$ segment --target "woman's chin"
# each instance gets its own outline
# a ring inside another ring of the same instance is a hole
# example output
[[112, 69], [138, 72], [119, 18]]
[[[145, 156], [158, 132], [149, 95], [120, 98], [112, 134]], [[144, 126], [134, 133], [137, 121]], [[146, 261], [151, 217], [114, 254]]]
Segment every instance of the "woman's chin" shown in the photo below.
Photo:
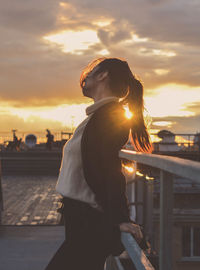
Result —
[[92, 98], [91, 95], [90, 95], [88, 90], [84, 87], [83, 86], [82, 91], [83, 95], [87, 97]]

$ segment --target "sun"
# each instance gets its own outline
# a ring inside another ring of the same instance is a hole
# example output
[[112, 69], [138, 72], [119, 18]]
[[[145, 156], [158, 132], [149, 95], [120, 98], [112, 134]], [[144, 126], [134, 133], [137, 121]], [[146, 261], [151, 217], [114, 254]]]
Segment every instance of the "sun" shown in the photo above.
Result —
[[131, 119], [133, 117], [133, 113], [129, 110], [128, 106], [124, 106], [125, 113], [125, 117], [128, 119]]

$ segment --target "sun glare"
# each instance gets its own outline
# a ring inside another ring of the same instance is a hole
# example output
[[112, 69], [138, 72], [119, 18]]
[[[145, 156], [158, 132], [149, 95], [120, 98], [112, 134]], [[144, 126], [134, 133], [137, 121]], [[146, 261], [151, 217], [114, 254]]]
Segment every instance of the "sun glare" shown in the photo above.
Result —
[[78, 54], [78, 55], [83, 54], [83, 51], [87, 50], [90, 46], [99, 43], [100, 41], [95, 30], [85, 30], [83, 31], [76, 31], [78, 32], [72, 31], [63, 31], [55, 34], [49, 35], [44, 36], [43, 39], [47, 41], [58, 45], [61, 46], [63, 52], [67, 53]]
[[83, 121], [86, 116], [84, 113], [85, 109], [88, 105], [89, 104], [72, 104], [70, 105], [62, 105], [54, 107], [31, 108], [26, 108], [26, 109], [7, 107], [7, 112], [12, 115], [15, 115], [21, 118], [26, 122], [33, 120], [34, 117], [40, 118], [42, 120], [51, 120], [56, 121], [62, 123], [63, 127], [67, 127], [70, 128], [75, 127], [79, 125], [81, 121]]
[[131, 112], [127, 106], [124, 106], [125, 113], [125, 117], [129, 119], [131, 119], [133, 117], [133, 113]]
[[123, 165], [123, 169], [124, 168], [126, 172], [131, 174], [135, 171], [133, 167], [125, 165]]
[[[158, 132], [159, 127], [170, 128], [175, 126], [175, 122], [172, 120], [162, 119], [162, 117], [185, 117], [194, 116], [195, 112], [190, 105], [200, 100], [199, 99], [199, 92], [200, 88], [196, 87], [189, 87], [181, 85], [170, 84], [159, 88], [150, 90], [151, 96], [145, 96], [145, 107], [151, 117], [159, 117], [158, 121], [153, 122], [153, 125], [158, 127]], [[85, 111], [86, 107], [90, 105], [90, 103], [74, 104], [64, 104], [52, 107], [28, 107], [24, 108], [20, 107], [18, 108], [2, 102], [0, 115], [3, 116], [10, 117], [10, 119], [15, 119], [15, 115], [18, 120], [11, 125], [18, 127], [20, 125], [19, 129], [26, 128], [28, 123], [32, 122], [45, 123], [50, 124], [52, 120], [52, 125], [56, 125], [66, 130], [70, 130], [78, 126], [86, 117]], [[133, 113], [129, 110], [128, 106], [124, 106], [124, 116], [128, 119], [134, 117]], [[7, 124], [1, 126], [2, 131], [6, 127], [7, 129]], [[38, 125], [38, 129], [40, 129], [42, 125]], [[21, 126], [17, 121], [21, 121]], [[33, 127], [37, 127], [36, 123]], [[157, 132], [155, 128], [153, 132]]]
[[182, 116], [191, 116], [195, 115], [195, 113], [187, 108], [188, 105], [199, 100], [199, 91], [200, 89], [197, 87], [192, 88], [192, 87], [189, 88], [188, 86], [172, 84], [169, 84], [162, 87], [155, 89], [149, 90], [153, 94], [150, 96], [145, 96], [145, 104], [148, 111], [151, 116], [153, 117]]

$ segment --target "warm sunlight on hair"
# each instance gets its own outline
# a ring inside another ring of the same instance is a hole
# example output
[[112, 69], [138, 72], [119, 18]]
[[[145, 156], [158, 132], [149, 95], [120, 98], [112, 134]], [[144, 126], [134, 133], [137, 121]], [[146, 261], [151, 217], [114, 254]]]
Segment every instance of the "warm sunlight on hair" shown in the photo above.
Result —
[[124, 106], [125, 113], [125, 117], [129, 119], [131, 119], [133, 117], [133, 113], [131, 112], [127, 106]]

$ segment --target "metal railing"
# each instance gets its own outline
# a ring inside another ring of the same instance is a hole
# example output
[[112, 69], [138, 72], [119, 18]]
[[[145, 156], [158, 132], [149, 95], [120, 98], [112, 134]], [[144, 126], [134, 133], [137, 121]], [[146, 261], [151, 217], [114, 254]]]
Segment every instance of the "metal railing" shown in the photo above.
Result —
[[[173, 215], [173, 183], [174, 175], [176, 175], [189, 179], [194, 183], [200, 183], [200, 163], [195, 161], [187, 160], [175, 157], [152, 154], [136, 153], [138, 152], [123, 149], [119, 153], [119, 158], [126, 159], [132, 161], [155, 168], [160, 169], [160, 242], [159, 265], [159, 270], [169, 270], [173, 269], [172, 246], [172, 237]], [[122, 242], [128, 253], [136, 269], [154, 269], [146, 257], [144, 253], [137, 244], [130, 234], [122, 233], [121, 238]], [[110, 260], [110, 265], [116, 264], [113, 269], [124, 269], [120, 263], [119, 259], [115, 257]], [[106, 268], [111, 269], [113, 268]]]
[[[141, 270], [154, 270], [154, 268], [146, 256], [144, 252], [139, 246], [134, 238], [128, 233], [122, 232], [121, 235], [121, 240], [132, 261], [134, 265], [136, 270], [138, 269]], [[117, 257], [110, 256], [107, 260], [106, 263], [106, 270], [125, 270], [119, 258]]]

